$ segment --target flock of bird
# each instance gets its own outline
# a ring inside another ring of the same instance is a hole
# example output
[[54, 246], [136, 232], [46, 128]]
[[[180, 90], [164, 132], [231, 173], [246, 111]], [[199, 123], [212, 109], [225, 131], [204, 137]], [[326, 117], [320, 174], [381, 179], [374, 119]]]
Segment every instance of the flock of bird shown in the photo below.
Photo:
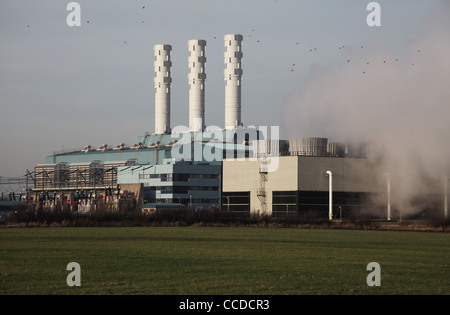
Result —
[[[314, 53], [319, 51], [317, 47], [310, 47], [312, 48], [306, 48], [305, 52]], [[292, 63], [289, 68], [291, 73], [295, 71], [296, 63]], [[341, 51], [345, 50], [346, 47], [347, 46], [343, 45], [336, 48]], [[348, 64], [352, 63], [352, 59], [346, 59], [346, 63]], [[301, 47], [303, 43], [299, 42], [296, 42], [295, 45]], [[388, 63], [387, 59], [382, 61], [383, 65]], [[361, 70], [362, 75], [367, 73], [367, 71], [365, 70]], [[257, 44], [261, 43], [261, 39], [259, 39], [255, 41]], [[371, 63], [370, 61], [366, 61], [365, 65], [370, 65]], [[360, 45], [360, 49], [365, 49], [364, 45]], [[395, 58], [395, 62], [399, 62], [400, 60], [399, 58]], [[415, 62], [411, 62], [410, 66], [415, 66]], [[252, 34], [249, 34], [248, 37], [249, 39], [252, 38]], [[417, 53], [421, 53], [421, 52], [420, 48], [419, 50], [418, 48]], [[217, 36], [214, 36], [213, 39], [217, 39]], [[252, 33], [256, 30], [252, 29]]]
[[[308, 48], [305, 50], [311, 53], [317, 52], [318, 51], [317, 47], [313, 47], [315, 48]], [[291, 73], [295, 71], [294, 67], [297, 65], [293, 62], [289, 68]], [[248, 38], [252, 38], [252, 34], [254, 34], [255, 30], [256, 29], [252, 29], [250, 34], [247, 34]], [[345, 49], [345, 45], [343, 45], [338, 47], [338, 50], [343, 50]], [[146, 6], [141, 4], [140, 8], [141, 10], [145, 10]], [[297, 47], [298, 46], [302, 46], [302, 42], [296, 42]], [[258, 44], [262, 43], [260, 39], [254, 41]], [[347, 59], [346, 61], [347, 63], [351, 63], [351, 59]], [[362, 74], [366, 74], [366, 70], [362, 70]], [[91, 20], [86, 20], [86, 23], [89, 24]], [[363, 44], [359, 47], [364, 50], [364, 48]], [[143, 20], [141, 20], [141, 24], [143, 24], [146, 22]], [[417, 50], [417, 53], [421, 53], [421, 49]], [[383, 60], [383, 64], [385, 64], [388, 62], [385, 60]], [[415, 67], [415, 63], [411, 63], [410, 65]], [[399, 62], [399, 61], [398, 57], [397, 59], [396, 57], [395, 62]], [[370, 64], [369, 60], [368, 62], [367, 60], [366, 65], [370, 65]], [[217, 39], [217, 36], [213, 36], [213, 39]], [[127, 44], [127, 41], [123, 41], [123, 44]], [[30, 25], [27, 25], [27, 28], [30, 28]]]
[[[317, 47], [311, 47], [303, 50], [303, 52], [315, 53], [319, 51]], [[291, 73], [295, 71], [296, 63], [293, 63], [288, 67]], [[252, 29], [250, 34], [246, 36], [250, 39], [256, 37], [252, 35], [255, 31], [256, 30]], [[347, 46], [344, 45], [337, 47], [337, 50], [341, 50], [341, 51], [345, 50], [346, 47]], [[345, 59], [345, 62], [348, 64], [352, 63], [352, 59]], [[303, 46], [301, 42], [295, 42], [295, 45], [301, 47]], [[262, 42], [259, 38], [258, 40], [254, 41], [254, 43], [258, 44]], [[370, 65], [372, 61], [367, 61], [366, 60], [365, 65]], [[361, 72], [362, 74], [366, 74], [367, 70], [362, 69]], [[365, 45], [359, 45], [360, 49], [365, 49]], [[390, 61], [386, 60], [381, 61], [384, 64], [386, 64]], [[399, 62], [400, 60], [401, 59], [395, 57], [395, 62]], [[411, 62], [409, 66], [415, 66], [415, 62]], [[417, 53], [421, 53], [421, 49], [417, 49]], [[217, 39], [217, 35], [212, 38]]]

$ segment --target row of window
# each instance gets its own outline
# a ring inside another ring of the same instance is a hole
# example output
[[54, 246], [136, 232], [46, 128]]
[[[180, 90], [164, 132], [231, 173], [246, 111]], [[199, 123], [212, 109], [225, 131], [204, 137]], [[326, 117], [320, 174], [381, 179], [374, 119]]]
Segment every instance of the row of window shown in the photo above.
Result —
[[176, 194], [187, 194], [191, 191], [214, 191], [218, 192], [219, 191], [219, 187], [209, 186], [150, 186], [147, 190], [154, 191], [159, 191], [162, 193], [171, 194], [175, 193]]
[[[321, 211], [327, 214], [328, 206], [328, 192], [302, 191], [273, 191], [272, 196], [272, 210], [274, 214], [282, 215], [291, 213], [312, 211]], [[334, 195], [335, 204], [341, 206], [342, 216], [345, 217], [349, 211], [371, 207], [378, 207], [372, 202], [368, 193], [362, 193], [336, 192]], [[222, 206], [231, 212], [236, 211], [250, 211], [250, 192], [224, 192], [222, 198]]]
[[156, 199], [149, 199], [148, 202], [165, 203], [180, 203], [188, 206], [192, 204], [208, 204], [217, 206], [219, 205], [219, 201], [218, 199], [214, 199], [194, 198], [160, 198]]
[[218, 179], [220, 175], [216, 174], [175, 174], [169, 173], [167, 174], [139, 174], [139, 179], [161, 179], [161, 181], [166, 182], [171, 182], [175, 181], [186, 182], [191, 178], [192, 179]]

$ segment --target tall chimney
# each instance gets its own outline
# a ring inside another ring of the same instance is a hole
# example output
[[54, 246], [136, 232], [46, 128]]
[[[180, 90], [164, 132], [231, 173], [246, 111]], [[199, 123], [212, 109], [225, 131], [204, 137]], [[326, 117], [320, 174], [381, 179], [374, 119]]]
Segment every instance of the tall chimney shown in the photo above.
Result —
[[206, 75], [205, 71], [206, 59], [205, 55], [206, 41], [204, 40], [188, 40], [189, 52], [188, 62], [189, 66], [188, 80], [189, 82], [189, 130], [195, 132], [203, 132], [205, 128], [205, 88]]
[[171, 132], [170, 123], [170, 92], [172, 80], [171, 77], [171, 56], [172, 46], [160, 44], [154, 46], [155, 62], [154, 60], [155, 75], [154, 79], [155, 91], [155, 134], [167, 134]]
[[225, 84], [225, 129], [231, 129], [242, 125], [241, 120], [241, 80], [243, 72], [241, 66], [242, 59], [243, 55], [241, 49], [243, 38], [243, 36], [238, 34], [229, 34], [224, 36], [225, 46], [224, 58], [225, 66], [224, 74]]

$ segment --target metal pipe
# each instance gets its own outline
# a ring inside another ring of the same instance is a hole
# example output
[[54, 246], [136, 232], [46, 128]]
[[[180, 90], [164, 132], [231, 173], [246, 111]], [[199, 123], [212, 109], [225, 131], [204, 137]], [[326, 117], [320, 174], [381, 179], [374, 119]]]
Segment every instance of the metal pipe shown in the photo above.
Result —
[[329, 177], [329, 220], [331, 221], [333, 217], [332, 206], [333, 208], [333, 199], [332, 182], [332, 177], [333, 175], [331, 171], [329, 170], [327, 170], [326, 173]]

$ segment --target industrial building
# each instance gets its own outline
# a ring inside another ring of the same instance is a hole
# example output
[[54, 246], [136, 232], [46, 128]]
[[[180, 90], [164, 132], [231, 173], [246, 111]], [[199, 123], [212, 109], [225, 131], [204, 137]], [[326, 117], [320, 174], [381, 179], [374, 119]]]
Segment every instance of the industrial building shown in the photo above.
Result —
[[217, 165], [211, 165], [197, 164], [189, 162], [175, 163], [171, 160], [166, 160], [166, 164], [160, 165], [142, 165], [135, 167], [131, 166], [118, 168], [118, 184], [139, 183], [143, 185], [143, 198], [145, 203], [175, 203], [187, 205], [190, 207], [198, 208], [219, 207], [221, 195], [221, 166]]
[[224, 160], [223, 167], [223, 206], [233, 212], [242, 212], [250, 214], [265, 214], [277, 216], [312, 212], [326, 214], [331, 218], [339, 212], [337, 216], [344, 214], [355, 213], [361, 209], [378, 211], [381, 205], [375, 202], [383, 199], [386, 191], [377, 179], [377, 168], [370, 160], [359, 157], [349, 157], [340, 148], [337, 152], [333, 149], [341, 147], [334, 144], [328, 145], [327, 139], [321, 138], [300, 138], [290, 140], [290, 146], [286, 146], [286, 141], [275, 142], [263, 140], [255, 141], [253, 158], [249, 158], [244, 161], [232, 160]]
[[[209, 130], [205, 121], [206, 55], [206, 40], [188, 40], [189, 119], [187, 128], [172, 128], [171, 123], [171, 45], [163, 44], [154, 45], [155, 131], [136, 138], [135, 144], [102, 145], [95, 147], [90, 145], [77, 149], [56, 152], [46, 157], [44, 164], [37, 165], [33, 173], [34, 187], [30, 199], [38, 206], [88, 212], [97, 209], [101, 204], [115, 210], [136, 205], [149, 204], [155, 207], [162, 204], [183, 205], [189, 208], [201, 208], [216, 207], [237, 213], [278, 215], [304, 212], [312, 210], [326, 213], [340, 207], [345, 210], [375, 206], [368, 197], [382, 193], [383, 189], [371, 179], [377, 167], [364, 158], [361, 151], [355, 151], [344, 144], [332, 142], [325, 138], [302, 138], [287, 140], [274, 139], [253, 127], [245, 127], [241, 116], [242, 62], [243, 54], [242, 50], [243, 36], [238, 34], [226, 34], [224, 38], [224, 72], [225, 104], [224, 129]], [[332, 177], [334, 181], [333, 191], [334, 205], [330, 208], [330, 183]]]
[[205, 113], [206, 60], [206, 40], [189, 40], [188, 42], [189, 128], [171, 128], [171, 62], [172, 45], [160, 44], [154, 46], [155, 130], [137, 138], [134, 144], [130, 145], [122, 143], [115, 145], [103, 144], [97, 147], [90, 145], [81, 148], [56, 152], [46, 157], [44, 164], [37, 165], [32, 175], [34, 187], [31, 199], [38, 206], [78, 211], [82, 207], [84, 211], [96, 210], [100, 203], [110, 202], [112, 208], [119, 208], [122, 201], [131, 200], [136, 204], [151, 203], [181, 203], [192, 208], [220, 207], [222, 188], [222, 162], [224, 158], [243, 158], [251, 154], [250, 140], [260, 139], [260, 133], [254, 128], [244, 127], [241, 120], [242, 36], [237, 34], [224, 35], [225, 50], [224, 55], [226, 67], [224, 71], [225, 89], [225, 128], [217, 130], [206, 130]]

